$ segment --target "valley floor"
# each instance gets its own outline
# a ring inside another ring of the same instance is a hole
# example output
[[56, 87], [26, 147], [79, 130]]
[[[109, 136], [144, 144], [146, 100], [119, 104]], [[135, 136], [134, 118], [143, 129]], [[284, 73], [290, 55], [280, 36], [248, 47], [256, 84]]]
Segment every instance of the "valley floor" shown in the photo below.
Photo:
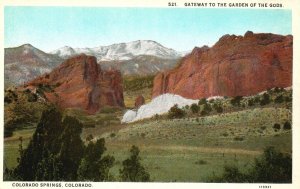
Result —
[[[87, 128], [83, 130], [82, 137], [84, 140], [88, 135], [92, 134], [94, 138], [105, 138], [107, 150], [108, 149], [107, 153], [114, 156], [116, 160], [111, 172], [117, 180], [122, 161], [129, 157], [129, 150], [132, 145], [139, 146], [141, 153], [142, 163], [149, 172], [153, 181], [164, 182], [174, 181], [181, 182], [207, 182], [212, 176], [222, 174], [224, 165], [236, 165], [243, 172], [253, 164], [255, 158], [262, 154], [263, 150], [268, 146], [274, 146], [282, 152], [287, 153], [292, 153], [292, 134], [291, 130], [274, 130], [273, 126], [275, 122], [282, 125], [286, 120], [291, 121], [291, 113], [289, 109], [281, 108], [266, 107], [246, 110], [203, 117], [191, 117], [187, 118], [170, 120], [166, 119], [151, 119], [129, 124], [116, 124], [112, 126], [103, 126], [97, 125], [93, 128]], [[23, 145], [27, 144], [33, 129], [17, 131], [14, 136], [5, 139], [5, 162], [8, 167], [14, 167], [17, 163], [16, 159], [18, 154], [19, 136], [23, 136]]]

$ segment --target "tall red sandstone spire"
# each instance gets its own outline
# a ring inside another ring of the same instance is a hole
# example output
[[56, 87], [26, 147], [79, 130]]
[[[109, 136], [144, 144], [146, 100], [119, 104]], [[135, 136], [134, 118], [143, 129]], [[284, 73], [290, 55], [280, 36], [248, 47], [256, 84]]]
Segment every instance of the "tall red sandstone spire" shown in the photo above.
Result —
[[106, 71], [102, 71], [100, 65], [97, 64], [95, 57], [81, 54], [65, 61], [51, 72], [48, 74], [43, 75], [35, 79], [27, 84], [29, 87], [50, 86], [51, 90], [49, 91], [45, 91], [45, 95], [48, 100], [56, 104], [62, 108], [79, 108], [85, 110], [90, 113], [94, 113], [104, 106], [124, 106], [123, 95], [122, 80], [120, 72], [114, 70]]

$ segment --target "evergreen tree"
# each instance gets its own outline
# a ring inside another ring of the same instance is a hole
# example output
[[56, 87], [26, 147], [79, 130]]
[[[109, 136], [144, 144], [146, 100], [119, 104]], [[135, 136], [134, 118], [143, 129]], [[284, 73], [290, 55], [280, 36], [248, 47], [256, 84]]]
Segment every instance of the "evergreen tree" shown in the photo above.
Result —
[[106, 150], [105, 146], [105, 142], [103, 138], [99, 139], [94, 143], [91, 140], [85, 150], [83, 159], [81, 161], [78, 171], [78, 180], [87, 181], [106, 181], [110, 179], [109, 170], [113, 165], [114, 161], [114, 157], [108, 155], [103, 157], [102, 157], [104, 153]]
[[141, 158], [139, 156], [140, 151], [139, 151], [138, 147], [134, 146], [133, 145], [130, 151], [131, 155], [129, 159], [124, 160], [122, 164], [123, 164], [123, 169], [120, 170], [120, 176], [123, 182], [124, 181], [143, 182], [151, 181], [150, 180], [150, 176], [149, 174], [141, 164], [140, 162]]
[[206, 104], [207, 102], [206, 98], [203, 98], [199, 100], [198, 104], [199, 106], [202, 105]]
[[185, 116], [185, 111], [179, 108], [177, 104], [175, 104], [168, 112], [168, 117], [171, 119], [177, 118], [181, 118]]
[[265, 94], [264, 92], [263, 97], [260, 102], [260, 105], [263, 106], [269, 104], [271, 102], [270, 95], [266, 93]]
[[84, 150], [84, 146], [83, 142], [80, 137], [80, 135], [82, 131], [82, 124], [76, 119], [72, 117], [66, 116], [62, 122], [64, 129], [59, 139], [60, 143], [60, 150], [58, 155], [59, 159], [64, 166], [62, 171], [63, 175], [63, 180], [73, 181], [77, 179], [77, 170], [79, 166]]
[[292, 159], [290, 155], [286, 155], [277, 151], [276, 151], [274, 147], [269, 147], [264, 150], [264, 155], [260, 158], [255, 160], [255, 164], [254, 167], [250, 173], [250, 175], [253, 175], [254, 181], [254, 182], [275, 183], [291, 183], [292, 181]]
[[224, 166], [224, 173], [220, 176], [213, 176], [211, 180], [213, 182], [236, 182], [238, 183], [243, 182], [266, 183], [292, 183], [292, 160], [291, 155], [282, 153], [277, 151], [274, 147], [267, 147], [264, 151], [263, 155], [259, 158], [256, 158], [253, 166], [248, 170], [241, 172], [237, 167], [233, 166]]
[[77, 171], [83, 152], [84, 146], [80, 137], [82, 126], [76, 119], [68, 116], [61, 122], [62, 117], [60, 112], [54, 107], [43, 112], [41, 119], [29, 144], [27, 149], [20, 154], [20, 159], [19, 164], [15, 170], [15, 174], [19, 177], [20, 180], [28, 181], [37, 180], [61, 180], [72, 181], [77, 179]]
[[195, 114], [199, 112], [200, 108], [198, 105], [194, 103], [195, 104], [192, 104], [190, 108], [193, 113]]
[[237, 96], [232, 99], [230, 100], [232, 101], [230, 101], [233, 106], [240, 106], [240, 104], [243, 98], [242, 96]]
[[[21, 155], [20, 153], [20, 160], [18, 165], [15, 170], [15, 174], [19, 177], [20, 180], [29, 181], [35, 180], [40, 178], [36, 178], [38, 170], [38, 168], [40, 173], [41, 165], [43, 161], [47, 161], [49, 154], [57, 152], [58, 146], [54, 144], [55, 139], [59, 133], [61, 133], [62, 129], [61, 120], [61, 114], [55, 108], [51, 108], [43, 112], [41, 119], [31, 140], [26, 151], [25, 149]], [[42, 178], [44, 176], [38, 175]]]

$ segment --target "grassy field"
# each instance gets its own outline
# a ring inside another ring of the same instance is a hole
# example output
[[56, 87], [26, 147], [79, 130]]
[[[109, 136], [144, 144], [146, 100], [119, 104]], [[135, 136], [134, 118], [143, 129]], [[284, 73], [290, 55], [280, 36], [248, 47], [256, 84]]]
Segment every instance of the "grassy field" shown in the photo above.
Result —
[[[111, 172], [117, 177], [118, 171], [121, 167], [121, 162], [129, 156], [129, 150], [132, 144], [140, 147], [143, 163], [149, 171], [154, 181], [176, 181], [185, 182], [189, 181], [204, 182], [213, 175], [217, 175], [222, 173], [224, 165], [236, 164], [241, 170], [246, 170], [253, 162], [255, 157], [261, 155], [265, 147], [270, 146], [274, 146], [281, 151], [287, 153], [291, 153], [292, 141], [291, 130], [282, 130], [275, 131], [273, 128], [274, 123], [278, 123], [282, 124], [291, 117], [289, 110], [282, 108], [256, 108], [254, 109], [197, 118], [189, 118], [170, 120], [148, 120], [137, 123], [111, 127], [105, 130], [100, 127], [85, 129], [84, 134], [92, 133], [97, 137], [104, 137], [106, 141], [108, 152], [116, 158], [116, 163]], [[98, 132], [98, 136], [94, 134]]]
[[22, 137], [22, 144], [23, 148], [27, 148], [26, 147], [29, 143], [31, 137], [34, 132], [35, 128], [26, 128], [28, 129], [24, 129], [15, 131], [13, 136], [11, 137], [5, 138], [4, 143], [4, 163], [8, 168], [12, 168], [16, 166], [17, 164], [17, 159], [19, 156], [19, 148], [20, 142], [19, 138]]
[[[282, 124], [285, 120], [290, 119], [291, 115], [289, 110], [282, 108], [257, 108], [255, 109], [196, 118], [187, 118], [171, 120], [148, 120], [136, 123], [123, 125], [117, 124], [108, 126], [96, 125], [95, 127], [85, 128], [82, 135], [83, 141], [90, 133], [95, 137], [104, 137], [106, 141], [107, 153], [113, 155], [116, 159], [115, 164], [111, 171], [117, 179], [119, 170], [123, 160], [129, 157], [129, 150], [132, 145], [137, 145], [141, 151], [142, 162], [150, 173], [152, 181], [205, 182], [213, 175], [218, 175], [222, 173], [224, 165], [236, 164], [241, 170], [246, 170], [253, 162], [255, 157], [258, 157], [262, 153], [264, 148], [271, 145], [277, 147], [281, 152], [291, 153], [292, 141], [291, 130], [285, 130], [281, 129], [276, 132], [273, 128], [274, 122]], [[24, 146], [28, 144], [28, 140], [33, 133], [33, 129], [16, 131], [15, 136], [5, 139], [5, 162], [8, 167], [14, 167], [17, 162], [19, 143], [18, 137], [23, 136]]]

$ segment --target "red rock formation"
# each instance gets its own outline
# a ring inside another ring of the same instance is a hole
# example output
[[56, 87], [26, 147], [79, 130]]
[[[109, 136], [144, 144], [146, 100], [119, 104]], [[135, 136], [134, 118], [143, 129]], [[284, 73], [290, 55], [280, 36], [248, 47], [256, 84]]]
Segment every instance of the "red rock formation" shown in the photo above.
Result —
[[145, 104], [145, 100], [143, 96], [141, 95], [139, 95], [135, 100], [135, 108], [138, 108], [144, 104]]
[[254, 34], [248, 31], [244, 36], [226, 35], [220, 38], [218, 42], [211, 48], [206, 47], [196, 48], [191, 53], [182, 59], [179, 66], [173, 70], [160, 73], [155, 77], [152, 98], [164, 93], [171, 93], [178, 94], [186, 98], [197, 99], [204, 97], [217, 96], [235, 96], [240, 95], [245, 96], [252, 95], [270, 88], [277, 87], [287, 87], [292, 85], [292, 63], [293, 41], [292, 36], [285, 36], [270, 34]]
[[26, 85], [32, 88], [32, 86], [36, 87], [47, 86], [49, 89], [44, 92], [45, 95], [48, 100], [56, 104], [62, 108], [79, 108], [85, 110], [90, 113], [94, 113], [104, 106], [124, 106], [123, 95], [122, 80], [120, 72], [114, 70], [106, 71], [102, 71], [100, 67], [97, 63], [95, 57], [82, 54], [81, 55], [68, 59], [50, 73], [37, 78]]

